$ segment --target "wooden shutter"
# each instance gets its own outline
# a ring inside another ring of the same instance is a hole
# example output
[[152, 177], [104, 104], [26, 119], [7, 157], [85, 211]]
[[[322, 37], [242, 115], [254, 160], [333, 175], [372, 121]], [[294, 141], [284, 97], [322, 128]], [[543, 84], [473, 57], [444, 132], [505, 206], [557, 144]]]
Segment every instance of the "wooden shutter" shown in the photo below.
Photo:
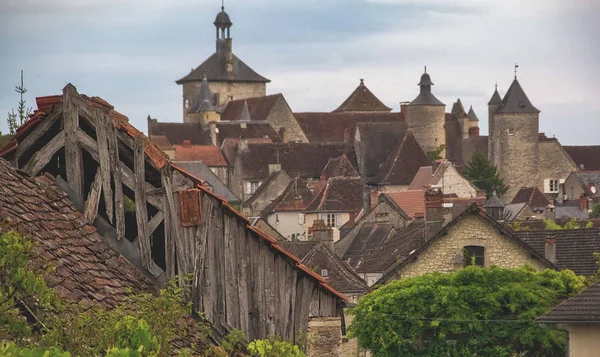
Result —
[[180, 218], [182, 226], [195, 226], [201, 224], [201, 209], [200, 198], [201, 200], [200, 190], [196, 189], [187, 189], [179, 192], [180, 212]]

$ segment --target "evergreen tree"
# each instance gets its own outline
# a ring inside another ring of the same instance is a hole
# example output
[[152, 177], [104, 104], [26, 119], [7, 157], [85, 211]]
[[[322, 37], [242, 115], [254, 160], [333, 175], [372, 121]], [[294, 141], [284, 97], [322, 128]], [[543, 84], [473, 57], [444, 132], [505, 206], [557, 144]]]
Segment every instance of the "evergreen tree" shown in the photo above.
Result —
[[[8, 113], [7, 124], [8, 122], [9, 132], [10, 134], [14, 134], [17, 128], [22, 125], [26, 121], [28, 117], [31, 112], [31, 108], [26, 106], [26, 102], [23, 98], [23, 96], [28, 90], [24, 87], [23, 72], [21, 69], [21, 81], [19, 86], [15, 86], [15, 90], [20, 96], [20, 100], [18, 106], [17, 113], [15, 113], [14, 109]], [[17, 118], [19, 119], [17, 122]]]
[[497, 167], [492, 164], [485, 155], [479, 152], [475, 152], [466, 166], [463, 172], [464, 177], [466, 178], [478, 188], [485, 191], [487, 198], [491, 197], [494, 191], [500, 196], [507, 192], [508, 186], [505, 185], [498, 172]]

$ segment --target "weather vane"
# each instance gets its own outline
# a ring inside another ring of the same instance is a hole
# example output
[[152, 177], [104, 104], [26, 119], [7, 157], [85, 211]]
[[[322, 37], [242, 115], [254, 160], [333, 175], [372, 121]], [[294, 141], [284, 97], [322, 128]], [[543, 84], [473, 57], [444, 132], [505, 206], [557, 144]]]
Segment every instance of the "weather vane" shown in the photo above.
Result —
[[519, 66], [516, 62], [514, 66], [515, 79], [517, 79], [517, 69]]

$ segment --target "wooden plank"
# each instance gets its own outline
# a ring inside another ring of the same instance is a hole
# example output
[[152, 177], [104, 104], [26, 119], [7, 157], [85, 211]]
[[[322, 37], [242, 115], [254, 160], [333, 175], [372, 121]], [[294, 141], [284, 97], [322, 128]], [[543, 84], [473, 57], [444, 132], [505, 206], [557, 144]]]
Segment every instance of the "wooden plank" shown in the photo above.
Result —
[[240, 273], [236, 270], [238, 259], [237, 245], [238, 237], [237, 222], [231, 214], [227, 214], [225, 218], [225, 226], [224, 235], [225, 241], [224, 264], [225, 290], [225, 308], [228, 325], [234, 328], [239, 328], [240, 315], [240, 307], [239, 296], [237, 286], [237, 274]]
[[40, 150], [33, 155], [29, 161], [23, 168], [24, 171], [28, 172], [31, 177], [36, 176], [43, 168], [51, 160], [53, 155], [65, 144], [65, 133], [61, 131]]
[[296, 290], [297, 284], [298, 272], [294, 265], [289, 262], [286, 266], [286, 301], [288, 305], [286, 320], [287, 325], [285, 334], [283, 338], [291, 342], [295, 342], [295, 321], [296, 299]]
[[67, 182], [71, 188], [79, 197], [83, 198], [83, 167], [81, 151], [77, 144], [79, 121], [77, 107], [74, 102], [74, 98], [78, 96], [75, 87], [69, 84], [63, 90], [63, 120], [65, 136], [65, 155]]
[[278, 306], [275, 322], [276, 329], [275, 333], [283, 338], [286, 333], [287, 316], [290, 304], [288, 300], [286, 300], [286, 289], [288, 284], [286, 280], [286, 262], [282, 255], [277, 254], [275, 257], [275, 279], [277, 286], [276, 288], [277, 292], [275, 305]]
[[113, 196], [111, 182], [111, 158], [108, 140], [108, 125], [113, 126], [112, 121], [98, 109], [94, 109], [94, 124], [95, 124], [99, 156], [99, 161], [102, 178], [103, 195], [106, 208], [106, 213], [110, 223], [113, 224]]
[[267, 245], [263, 244], [265, 248], [265, 257], [264, 262], [265, 273], [264, 277], [265, 281], [265, 296], [264, 301], [266, 308], [265, 312], [266, 322], [267, 336], [275, 334], [275, 306], [276, 302], [275, 297], [276, 284], [275, 277], [275, 253], [269, 249]]
[[116, 130], [109, 117], [109, 121], [106, 123], [110, 164], [110, 170], [112, 174], [115, 189], [114, 194], [114, 207], [115, 223], [118, 239], [122, 239], [125, 235], [124, 197], [122, 185], [122, 176], [120, 168], [121, 164], [122, 164], [119, 157], [119, 150], [116, 135]]
[[[163, 169], [161, 174], [163, 187], [165, 188], [165, 196], [167, 201], [171, 219], [171, 233], [174, 249], [176, 254], [175, 258], [179, 261], [180, 248], [176, 242], [181, 238], [179, 238], [182, 234], [182, 228], [179, 223], [177, 207], [175, 203], [175, 197], [172, 190], [171, 181], [171, 174], [170, 167], [166, 166]], [[178, 264], [178, 270], [181, 271], [182, 267]], [[175, 275], [178, 273], [173, 270], [173, 274]]]
[[87, 222], [91, 224], [95, 219], [97, 215], [98, 207], [102, 188], [101, 185], [102, 184], [101, 177], [101, 173], [98, 168], [94, 180], [92, 184], [86, 202], [85, 200], [84, 218]]
[[[81, 130], [80, 129], [77, 133], [79, 140], [79, 144], [99, 163], [99, 155], [95, 141], [91, 137]], [[115, 170], [115, 174], [118, 171], [118, 175], [122, 184], [135, 191], [135, 176], [133, 171], [122, 162], [118, 160], [119, 170]], [[149, 203], [159, 210], [163, 211], [162, 200], [163, 199], [156, 195], [146, 195], [147, 202]], [[153, 191], [157, 188], [146, 182], [144, 182], [145, 192]], [[116, 197], [119, 190], [115, 190], [115, 196]], [[117, 173], [113, 176], [116, 177]], [[122, 196], [122, 190], [121, 192], [121, 198]]]
[[[158, 211], [152, 218], [148, 223], [148, 235], [149, 233], [150, 237], [164, 219], [164, 215], [162, 212]], [[138, 235], [135, 239], [133, 243], [136, 244], [139, 242], [140, 236]]]
[[134, 154], [135, 164], [134, 162], [135, 174], [135, 190], [136, 218], [139, 243], [142, 259], [142, 265], [152, 272], [152, 266], [151, 245], [148, 224], [147, 202], [146, 201], [144, 185], [145, 181], [145, 158], [144, 147], [145, 143], [143, 137], [140, 135], [135, 138]]
[[[174, 232], [173, 231], [171, 213], [166, 195], [166, 193], [163, 197], [164, 217], [164, 227], [165, 249], [165, 272], [168, 279], [172, 279], [175, 275], [175, 250], [173, 236]], [[162, 176], [165, 173], [161, 173]]]
[[20, 159], [22, 155], [48, 131], [61, 117], [63, 113], [63, 109], [62, 105], [58, 105], [58, 106], [54, 108], [50, 114], [35, 127], [36, 128], [19, 143], [15, 154], [16, 160]]
[[249, 234], [244, 226], [240, 221], [236, 219], [237, 235], [237, 244], [239, 251], [239, 256], [237, 262], [237, 281], [239, 300], [239, 314], [240, 320], [239, 325], [239, 329], [245, 332], [249, 330], [250, 319], [249, 312], [249, 293], [248, 273], [249, 269], [248, 254], [248, 240]]

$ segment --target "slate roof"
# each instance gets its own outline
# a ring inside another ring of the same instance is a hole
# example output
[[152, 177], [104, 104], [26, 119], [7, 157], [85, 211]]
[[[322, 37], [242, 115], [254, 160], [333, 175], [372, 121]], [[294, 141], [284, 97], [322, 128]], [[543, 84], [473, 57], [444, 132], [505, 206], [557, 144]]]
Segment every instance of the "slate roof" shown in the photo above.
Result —
[[409, 217], [414, 218], [417, 213], [423, 214], [424, 216], [425, 212], [424, 195], [425, 191], [423, 189], [419, 190], [411, 190], [400, 192], [396, 192], [382, 193], [382, 195], [386, 195], [400, 207]]
[[264, 216], [274, 212], [289, 211], [304, 211], [313, 199], [313, 194], [305, 183], [298, 177], [292, 179], [281, 195], [271, 202], [263, 211], [260, 215]]
[[[237, 157], [239, 147], [240, 139], [236, 138], [225, 138], [221, 145], [221, 149], [224, 156], [229, 165], [233, 166]], [[259, 144], [272, 143], [273, 141], [269, 138], [246, 138], [247, 143], [255, 144]]]
[[511, 222], [517, 218], [517, 217], [523, 209], [524, 207], [528, 205], [527, 203], [523, 202], [524, 203], [509, 204], [505, 205], [504, 208], [504, 220], [507, 222]]
[[547, 236], [556, 238], [556, 261], [555, 265], [560, 269], [570, 269], [578, 275], [591, 276], [595, 274], [599, 268], [594, 257], [593, 253], [596, 252], [600, 253], [600, 229], [583, 229], [559, 230], [545, 230], [529, 231], [525, 230], [515, 231], [514, 234], [525, 242], [541, 255], [545, 255], [545, 239]]
[[252, 121], [265, 121], [279, 99], [286, 101], [281, 93], [265, 96], [248, 98], [239, 100], [229, 101], [223, 110], [221, 116], [221, 121], [237, 121], [242, 120], [242, 113], [244, 109], [244, 106], [247, 106], [249, 116]]
[[174, 161], [180, 162], [183, 161], [202, 161], [210, 167], [226, 167], [227, 163], [221, 151], [218, 147], [210, 145], [175, 145], [175, 157]]
[[353, 293], [362, 294], [367, 292], [368, 288], [366, 283], [348, 264], [343, 261], [323, 243], [316, 241], [296, 241], [294, 242], [282, 242], [283, 247], [299, 258], [303, 264], [310, 268], [315, 269], [320, 274], [323, 269], [326, 269], [328, 273], [325, 279], [337, 290], [346, 293]]
[[195, 162], [174, 162], [177, 166], [183, 169], [193, 175], [201, 178], [212, 188], [213, 192], [230, 202], [240, 202], [240, 200], [218, 177], [207, 165], [200, 161]]
[[469, 117], [469, 121], [471, 121], [478, 122], [479, 120], [472, 107], [473, 106], [471, 106], [469, 111], [467, 115]]
[[435, 84], [432, 82], [429, 73], [424, 73], [421, 77], [421, 79], [418, 85], [420, 86], [420, 93], [409, 105], [422, 105], [441, 106], [446, 105], [438, 100], [431, 92], [431, 86]]
[[496, 88], [493, 94], [488, 103], [488, 105], [498, 105], [502, 104], [502, 99], [498, 92], [497, 88]]
[[174, 149], [174, 145], [172, 145], [164, 135], [157, 135], [159, 136], [153, 135], [149, 135], [149, 138], [152, 143], [160, 149], [164, 151], [165, 150], [172, 150]]
[[128, 295], [128, 288], [135, 292], [149, 292], [154, 291], [153, 283], [142, 274], [104, 240], [97, 232], [95, 228], [87, 223], [61, 189], [54, 185], [54, 178], [44, 176], [33, 179], [20, 175], [5, 159], [0, 158], [0, 222], [2, 231], [15, 230], [25, 232], [37, 243], [32, 257], [35, 265], [51, 264], [57, 269], [47, 277], [47, 281], [59, 296], [77, 302], [97, 302], [107, 307], [114, 307]]
[[563, 146], [564, 149], [576, 164], [578, 169], [586, 171], [588, 170], [595, 171], [600, 171], [600, 144], [595, 146]]
[[334, 112], [390, 112], [392, 109], [384, 105], [364, 84], [363, 79], [361, 79], [358, 87], [353, 92]]
[[237, 158], [243, 167], [243, 173], [240, 173], [244, 179], [260, 179], [268, 177], [268, 164], [281, 163], [281, 169], [288, 173], [292, 177], [299, 176], [303, 178], [319, 178], [322, 172], [330, 158], [338, 157], [343, 154], [348, 155], [350, 160], [355, 161], [352, 148], [343, 144], [325, 144], [291, 143], [251, 144], [249, 142], [247, 151], [238, 151]]
[[223, 55], [217, 51], [196, 68], [187, 75], [175, 82], [178, 84], [183, 84], [189, 82], [200, 82], [205, 75], [209, 82], [249, 82], [268, 83], [270, 80], [260, 75], [252, 69], [240, 59], [232, 53], [233, 61], [233, 71], [229, 74], [225, 69]]
[[251, 121], [242, 123], [238, 122], [218, 122], [217, 127], [218, 131], [217, 136], [218, 141], [222, 143], [227, 138], [233, 138], [238, 139], [241, 137], [248, 139], [263, 139], [268, 138], [272, 142], [283, 142], [279, 135], [268, 122], [263, 122]]
[[328, 179], [326, 184], [310, 203], [306, 209], [307, 212], [354, 212], [358, 213], [363, 207], [362, 193], [363, 193], [364, 184], [360, 177], [333, 177]]
[[[354, 239], [344, 254], [342, 259], [346, 262], [358, 272], [363, 272], [365, 268], [363, 260], [367, 257], [367, 261], [371, 261], [370, 256], [380, 248], [384, 241], [393, 230], [393, 225], [373, 222], [364, 222], [360, 228]], [[368, 264], [366, 270], [368, 272], [376, 271], [372, 265]]]
[[534, 107], [528, 98], [517, 79], [515, 78], [504, 97], [500, 106], [495, 113], [539, 113], [540, 111]]
[[365, 123], [394, 122], [401, 123], [402, 131], [406, 130], [406, 124], [403, 120], [401, 114], [397, 112], [335, 112], [331, 113], [325, 112], [302, 112], [298, 113], [294, 113], [296, 120], [310, 143], [336, 142], [344, 142], [346, 138], [350, 143], [354, 141], [356, 129], [359, 123]]
[[550, 323], [600, 323], [600, 281], [587, 289], [557, 306], [547, 313], [536, 319], [536, 321]]
[[[600, 197], [600, 171], [586, 171], [582, 172], [574, 172], [570, 175], [575, 175], [585, 193], [586, 196], [590, 198], [595, 198]], [[593, 186], [596, 192], [591, 191]]]
[[285, 171], [281, 170], [280, 171], [276, 171], [271, 173], [267, 178], [267, 179], [262, 182], [258, 188], [245, 202], [246, 206], [251, 204], [263, 194], [267, 189], [279, 176], [284, 175], [289, 177]]
[[390, 185], [409, 185], [420, 168], [431, 164], [430, 159], [419, 144], [410, 130], [408, 130], [402, 139], [396, 146], [393, 151], [389, 154], [374, 178], [368, 181], [371, 183]]
[[511, 203], [513, 204], [518, 203], [525, 203], [529, 204], [533, 208], [544, 208], [551, 204], [550, 200], [536, 187], [522, 187], [517, 193], [513, 199]]
[[356, 150], [360, 150], [364, 159], [365, 171], [367, 178], [374, 177], [379, 171], [381, 166], [392, 151], [396, 148], [398, 143], [401, 142], [407, 131], [405, 122], [387, 122], [385, 123], [361, 123], [357, 125], [358, 134], [360, 135], [360, 145], [357, 146]]
[[192, 96], [190, 106], [188, 111], [194, 113], [199, 113], [207, 111], [216, 111], [216, 107], [214, 102], [214, 98], [213, 94], [210, 89], [208, 83], [206, 76], [204, 76], [201, 82], [200, 88], [196, 94]]
[[331, 158], [328, 162], [321, 175], [321, 180], [325, 181], [332, 177], [338, 177], [342, 176], [355, 177], [359, 176], [359, 174], [346, 155], [341, 156], [336, 158]]
[[426, 186], [428, 186], [432, 184], [433, 167], [431, 166], [420, 167], [415, 175], [408, 188], [408, 190], [422, 190]]
[[451, 114], [452, 114], [458, 117], [463, 117], [467, 115], [467, 114], [465, 111], [464, 107], [459, 97], [455, 103], [453, 103], [453, 108], [452, 106]]

